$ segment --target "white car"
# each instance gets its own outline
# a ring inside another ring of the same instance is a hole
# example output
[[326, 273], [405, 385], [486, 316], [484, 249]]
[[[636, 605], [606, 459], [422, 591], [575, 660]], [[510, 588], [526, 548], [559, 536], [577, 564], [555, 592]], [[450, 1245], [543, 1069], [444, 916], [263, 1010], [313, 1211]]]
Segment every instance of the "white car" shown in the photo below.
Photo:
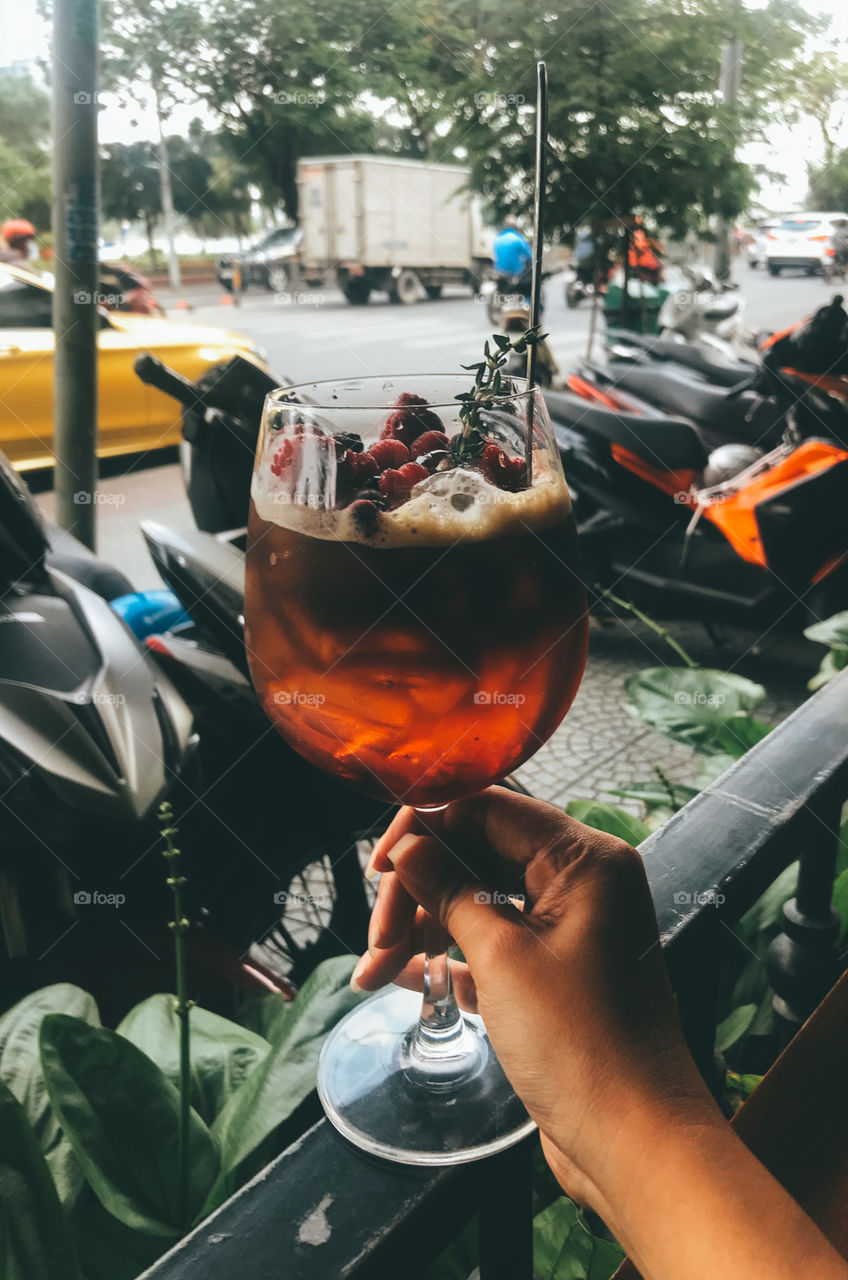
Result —
[[752, 231], [753, 240], [746, 250], [747, 261], [751, 268], [758, 268], [766, 265], [766, 254], [768, 242], [767, 237], [769, 233], [779, 226], [779, 220], [759, 221]]
[[766, 250], [766, 263], [769, 273], [777, 277], [784, 268], [803, 268], [811, 275], [820, 272], [827, 261], [834, 256], [831, 240], [837, 222], [848, 221], [848, 212], [818, 212], [812, 211], [788, 215], [773, 229], [767, 233]]

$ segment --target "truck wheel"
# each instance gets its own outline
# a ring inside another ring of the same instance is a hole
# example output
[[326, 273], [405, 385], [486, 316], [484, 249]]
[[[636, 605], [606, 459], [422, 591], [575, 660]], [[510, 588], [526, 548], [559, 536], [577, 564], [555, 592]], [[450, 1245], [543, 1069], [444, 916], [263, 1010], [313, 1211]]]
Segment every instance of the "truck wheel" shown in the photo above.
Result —
[[393, 279], [389, 287], [389, 296], [393, 304], [412, 305], [418, 301], [420, 290], [420, 282], [416, 274], [412, 270], [406, 269], [401, 271], [397, 277]]
[[344, 295], [348, 302], [352, 305], [364, 305], [368, 302], [371, 290], [369, 284], [363, 279], [359, 277], [355, 277], [348, 280], [343, 289]]
[[768, 271], [770, 276], [775, 277], [779, 276], [781, 272], [781, 268], [777, 265], [770, 262], [768, 264]]
[[442, 285], [425, 285], [425, 291], [428, 298], [432, 300], [438, 300], [442, 294]]

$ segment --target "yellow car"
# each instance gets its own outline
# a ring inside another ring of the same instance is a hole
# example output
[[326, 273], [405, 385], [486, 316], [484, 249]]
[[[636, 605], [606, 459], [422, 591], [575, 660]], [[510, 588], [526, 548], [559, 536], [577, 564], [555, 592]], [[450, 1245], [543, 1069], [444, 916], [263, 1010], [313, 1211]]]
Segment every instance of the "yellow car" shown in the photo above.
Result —
[[[173, 399], [141, 383], [133, 371], [134, 360], [141, 352], [150, 352], [193, 381], [210, 367], [239, 353], [269, 372], [262, 350], [248, 336], [221, 328], [120, 312], [102, 313], [98, 345], [98, 455], [103, 457], [173, 445], [180, 442], [180, 408]], [[51, 318], [52, 288], [48, 281], [22, 267], [0, 264], [0, 448], [18, 469], [24, 470], [53, 464], [53, 334]]]

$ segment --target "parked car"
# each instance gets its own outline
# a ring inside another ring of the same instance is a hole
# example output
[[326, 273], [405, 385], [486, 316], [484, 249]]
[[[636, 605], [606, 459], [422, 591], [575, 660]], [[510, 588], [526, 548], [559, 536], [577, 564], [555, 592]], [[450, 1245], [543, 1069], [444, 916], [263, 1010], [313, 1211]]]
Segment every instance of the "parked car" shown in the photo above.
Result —
[[784, 268], [803, 268], [811, 275], [821, 272], [825, 263], [833, 256], [831, 237], [838, 221], [848, 219], [848, 212], [804, 212], [785, 216], [775, 228], [767, 233], [766, 264], [770, 275], [778, 276]]
[[303, 234], [298, 227], [290, 226], [272, 230], [245, 252], [222, 255], [216, 266], [216, 276], [222, 286], [231, 290], [233, 286], [234, 264], [238, 263], [241, 269], [241, 287], [243, 291], [253, 283], [274, 292], [285, 292], [294, 284], [297, 270], [299, 246]]
[[766, 254], [768, 243], [768, 234], [780, 225], [780, 219], [758, 221], [752, 231], [752, 239], [745, 252], [748, 264], [752, 268], [766, 267]]
[[[141, 388], [132, 368], [139, 353], [151, 351], [192, 381], [212, 367], [240, 353], [269, 372], [263, 351], [246, 335], [220, 328], [147, 316], [100, 310], [98, 386], [98, 455], [107, 456], [178, 444], [181, 438], [181, 415], [171, 398], [152, 388]], [[15, 466], [21, 470], [53, 464], [53, 375], [52, 282], [24, 268], [0, 263], [0, 447]]]

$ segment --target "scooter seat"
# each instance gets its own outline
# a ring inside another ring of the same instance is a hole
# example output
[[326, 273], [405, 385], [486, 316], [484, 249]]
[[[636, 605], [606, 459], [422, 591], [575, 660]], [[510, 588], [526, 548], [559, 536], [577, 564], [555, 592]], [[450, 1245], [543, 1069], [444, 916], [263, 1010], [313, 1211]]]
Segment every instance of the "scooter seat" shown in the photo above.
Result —
[[544, 396], [556, 431], [558, 426], [586, 435], [595, 435], [626, 448], [651, 465], [667, 470], [702, 470], [707, 463], [707, 452], [697, 432], [691, 423], [664, 416], [649, 417], [606, 408], [569, 393], [545, 391]]
[[[628, 333], [610, 333], [607, 345], [637, 348], [653, 360], [694, 370], [716, 386], [731, 388], [737, 386], [752, 376], [755, 371], [755, 364], [746, 361], [712, 360], [697, 348], [687, 343], [680, 343]], [[615, 360], [616, 354], [614, 349], [611, 354]]]

